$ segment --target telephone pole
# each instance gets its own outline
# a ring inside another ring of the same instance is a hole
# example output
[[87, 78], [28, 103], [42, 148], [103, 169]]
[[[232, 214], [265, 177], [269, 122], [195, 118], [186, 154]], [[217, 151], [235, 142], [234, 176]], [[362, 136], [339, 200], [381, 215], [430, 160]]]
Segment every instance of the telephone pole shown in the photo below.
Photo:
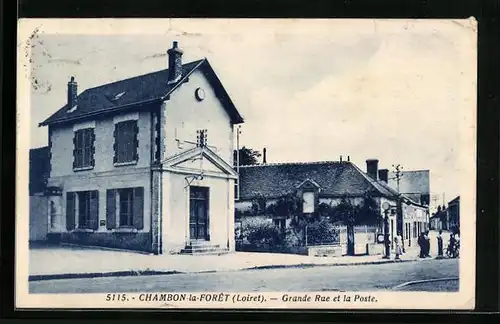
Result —
[[240, 153], [239, 140], [241, 132], [241, 125], [238, 125], [236, 134], [237, 136], [237, 157], [236, 155], [237, 162], [237, 172], [239, 175], [240, 158]]
[[400, 181], [403, 175], [401, 170], [403, 169], [400, 164], [396, 164], [398, 165], [392, 165], [395, 170], [395, 177], [397, 184], [397, 190], [399, 194], [400, 192]]

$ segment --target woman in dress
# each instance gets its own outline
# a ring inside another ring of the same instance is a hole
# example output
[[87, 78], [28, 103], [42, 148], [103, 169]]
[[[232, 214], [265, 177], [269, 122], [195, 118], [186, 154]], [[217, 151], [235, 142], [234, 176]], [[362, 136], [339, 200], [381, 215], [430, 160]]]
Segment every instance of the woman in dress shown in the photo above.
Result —
[[398, 232], [394, 239], [395, 243], [395, 254], [396, 254], [395, 258], [396, 260], [400, 260], [400, 256], [402, 255], [402, 238], [401, 233]]

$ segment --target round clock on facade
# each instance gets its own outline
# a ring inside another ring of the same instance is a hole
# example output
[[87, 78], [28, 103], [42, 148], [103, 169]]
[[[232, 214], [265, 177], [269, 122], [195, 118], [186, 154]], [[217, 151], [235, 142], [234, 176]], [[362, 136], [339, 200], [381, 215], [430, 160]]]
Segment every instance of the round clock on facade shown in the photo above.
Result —
[[201, 88], [197, 88], [195, 91], [195, 96], [198, 101], [200, 101], [204, 100], [205, 96], [205, 93], [203, 89]]

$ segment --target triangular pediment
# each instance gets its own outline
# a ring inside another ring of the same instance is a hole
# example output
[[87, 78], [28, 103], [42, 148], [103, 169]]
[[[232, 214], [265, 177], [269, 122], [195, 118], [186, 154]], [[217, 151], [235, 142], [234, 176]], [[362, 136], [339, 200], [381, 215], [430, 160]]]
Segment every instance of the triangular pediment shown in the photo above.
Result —
[[309, 179], [307, 179], [305, 180], [296, 187], [299, 189], [308, 189], [319, 190], [321, 189], [319, 185], [313, 180]]
[[174, 170], [196, 174], [204, 173], [207, 174], [219, 174], [228, 176], [232, 178], [237, 178], [237, 174], [227, 162], [211, 150], [205, 147], [196, 147], [196, 148], [186, 151], [165, 160], [163, 164], [164, 169], [170, 170], [174, 171]]

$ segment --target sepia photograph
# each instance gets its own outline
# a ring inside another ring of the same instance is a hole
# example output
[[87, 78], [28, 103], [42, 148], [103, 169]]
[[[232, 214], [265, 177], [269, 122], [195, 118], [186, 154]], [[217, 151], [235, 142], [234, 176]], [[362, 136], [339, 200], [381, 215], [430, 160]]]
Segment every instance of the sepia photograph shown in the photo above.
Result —
[[40, 308], [314, 308], [473, 309], [475, 296], [476, 184], [476, 99], [477, 23], [473, 18], [461, 20], [308, 19], [27, 19], [19, 21], [16, 222], [16, 307]]

